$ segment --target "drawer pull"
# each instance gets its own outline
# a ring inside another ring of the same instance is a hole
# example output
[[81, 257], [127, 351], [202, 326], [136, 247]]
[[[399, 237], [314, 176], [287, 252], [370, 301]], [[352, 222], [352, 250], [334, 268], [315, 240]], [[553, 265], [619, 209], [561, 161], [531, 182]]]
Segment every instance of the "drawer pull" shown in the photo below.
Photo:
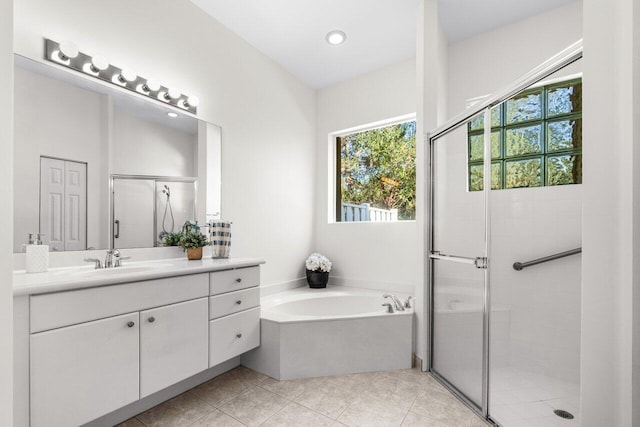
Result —
[[131, 328], [136, 324], [132, 321], [129, 321], [127, 324], [128, 327]]
[[242, 278], [238, 278], [235, 280], [237, 283], [241, 283], [242, 282]]
[[237, 339], [238, 338], [241, 338], [243, 336], [241, 335], [243, 334], [240, 333], [236, 334]]
[[242, 304], [242, 300], [237, 300], [236, 303], [238, 305]]
[[151, 323], [155, 322], [155, 317], [151, 316], [153, 317], [149, 317], [148, 320], [148, 322]]

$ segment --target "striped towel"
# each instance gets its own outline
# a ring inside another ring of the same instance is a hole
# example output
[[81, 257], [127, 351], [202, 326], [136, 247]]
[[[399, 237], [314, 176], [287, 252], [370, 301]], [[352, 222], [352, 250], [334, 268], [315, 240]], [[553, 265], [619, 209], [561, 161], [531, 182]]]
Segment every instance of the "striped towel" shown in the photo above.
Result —
[[231, 239], [231, 221], [216, 220], [210, 222], [209, 231], [210, 239], [212, 247], [212, 258], [228, 258], [230, 253]]

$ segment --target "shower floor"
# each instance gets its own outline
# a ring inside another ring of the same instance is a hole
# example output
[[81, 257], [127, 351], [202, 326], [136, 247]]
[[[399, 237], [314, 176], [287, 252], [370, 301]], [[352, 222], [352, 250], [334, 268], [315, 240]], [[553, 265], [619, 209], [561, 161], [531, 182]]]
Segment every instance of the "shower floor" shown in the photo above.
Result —
[[[503, 368], [491, 371], [490, 401], [491, 417], [505, 427], [531, 427], [580, 426], [579, 409], [579, 383], [562, 380], [548, 376], [511, 368]], [[561, 409], [569, 412], [574, 415], [574, 419], [565, 419], [553, 414], [555, 409]]]

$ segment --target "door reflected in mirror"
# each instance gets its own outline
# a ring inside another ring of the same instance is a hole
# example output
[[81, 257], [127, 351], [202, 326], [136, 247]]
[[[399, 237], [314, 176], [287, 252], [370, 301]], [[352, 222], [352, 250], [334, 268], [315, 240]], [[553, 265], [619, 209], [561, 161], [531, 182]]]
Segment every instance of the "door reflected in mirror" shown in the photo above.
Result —
[[[205, 221], [207, 215], [217, 213], [220, 205], [220, 164], [208, 166], [205, 162], [198, 162], [198, 155], [204, 155], [208, 159], [220, 159], [220, 127], [199, 121], [187, 112], [171, 118], [166, 114], [174, 108], [108, 86], [71, 71], [15, 55], [14, 92], [14, 252], [22, 252], [29, 233], [42, 233], [52, 251], [105, 249], [113, 245], [122, 248], [161, 246], [161, 232], [179, 231], [185, 220]], [[146, 176], [146, 180], [122, 181], [110, 188], [111, 176]], [[110, 189], [115, 189], [120, 202], [115, 206], [110, 206]], [[171, 189], [170, 208], [163, 190], [165, 184]], [[120, 237], [116, 239], [112, 233], [116, 228], [115, 220], [119, 221]], [[207, 184], [214, 182], [216, 187], [207, 189]], [[199, 196], [200, 202], [198, 211], [195, 202]]]

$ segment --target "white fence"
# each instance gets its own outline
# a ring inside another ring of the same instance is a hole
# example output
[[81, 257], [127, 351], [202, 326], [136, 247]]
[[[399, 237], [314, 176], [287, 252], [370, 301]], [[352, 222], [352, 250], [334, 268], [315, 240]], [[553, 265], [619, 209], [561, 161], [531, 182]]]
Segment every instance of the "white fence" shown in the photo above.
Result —
[[398, 209], [393, 209], [388, 210], [370, 207], [370, 205], [366, 203], [358, 205], [349, 203], [341, 203], [341, 222], [357, 222], [361, 221], [380, 222], [398, 221]]

